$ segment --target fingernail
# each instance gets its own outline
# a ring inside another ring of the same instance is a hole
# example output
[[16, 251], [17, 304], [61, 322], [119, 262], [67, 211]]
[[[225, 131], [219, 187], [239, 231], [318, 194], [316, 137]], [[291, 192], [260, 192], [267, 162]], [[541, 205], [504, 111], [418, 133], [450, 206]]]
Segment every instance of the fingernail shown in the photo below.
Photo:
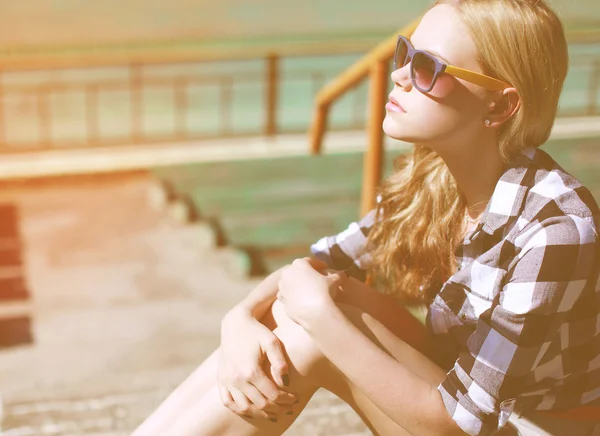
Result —
[[286, 374], [285, 373], [282, 377], [283, 385], [287, 387], [288, 385], [289, 387], [289, 376]]
[[277, 419], [271, 418], [269, 418], [269, 421], [274, 422], [276, 423], [277, 421]]
[[293, 411], [289, 411], [285, 413], [288, 415], [293, 415]]

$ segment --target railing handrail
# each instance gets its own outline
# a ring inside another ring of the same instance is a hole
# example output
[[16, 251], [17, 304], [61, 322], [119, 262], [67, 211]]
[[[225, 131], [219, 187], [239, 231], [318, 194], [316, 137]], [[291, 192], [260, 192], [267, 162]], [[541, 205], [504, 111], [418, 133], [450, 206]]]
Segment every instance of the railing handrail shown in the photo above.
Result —
[[414, 31], [421, 18], [419, 17], [380, 43], [337, 77], [333, 82], [326, 86], [316, 95], [316, 104], [330, 104], [338, 98], [345, 92], [350, 89], [359, 81], [367, 76], [370, 68], [375, 63], [384, 60], [390, 60], [393, 56], [398, 33], [408, 36]]
[[389, 61], [393, 56], [398, 33], [406, 36], [410, 36], [422, 18], [419, 17], [380, 43], [351, 66], [339, 75], [331, 82], [320, 90], [315, 99], [315, 106], [313, 120], [310, 133], [311, 151], [314, 155], [321, 152], [323, 136], [325, 128], [328, 111], [331, 104], [369, 75], [370, 70], [374, 65], [383, 61]]

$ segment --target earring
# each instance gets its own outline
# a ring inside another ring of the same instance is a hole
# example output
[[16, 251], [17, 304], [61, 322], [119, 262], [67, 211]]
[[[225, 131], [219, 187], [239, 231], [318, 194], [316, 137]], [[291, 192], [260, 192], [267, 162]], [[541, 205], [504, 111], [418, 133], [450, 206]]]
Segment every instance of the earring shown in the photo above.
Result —
[[491, 125], [491, 121], [488, 119], [485, 120], [485, 125], [489, 127]]

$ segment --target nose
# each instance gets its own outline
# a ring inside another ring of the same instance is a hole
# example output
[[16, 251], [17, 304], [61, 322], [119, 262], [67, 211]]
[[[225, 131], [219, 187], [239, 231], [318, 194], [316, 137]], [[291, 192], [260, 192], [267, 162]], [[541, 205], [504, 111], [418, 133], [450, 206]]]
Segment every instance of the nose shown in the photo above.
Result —
[[410, 62], [405, 65], [405, 66], [400, 68], [396, 70], [391, 72], [391, 78], [392, 82], [407, 92], [411, 90], [412, 84], [410, 76]]

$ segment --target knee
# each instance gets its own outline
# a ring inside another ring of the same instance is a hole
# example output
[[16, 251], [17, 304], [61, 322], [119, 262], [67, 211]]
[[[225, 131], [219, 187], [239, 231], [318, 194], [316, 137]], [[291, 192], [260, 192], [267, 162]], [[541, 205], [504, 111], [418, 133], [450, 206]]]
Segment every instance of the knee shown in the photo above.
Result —
[[272, 315], [277, 327], [273, 331], [282, 343], [288, 358], [291, 368], [305, 378], [313, 379], [317, 378], [324, 369], [327, 364], [327, 359], [314, 342], [311, 336], [299, 325], [290, 319], [285, 312], [283, 304], [277, 299], [273, 304], [271, 309]]
[[[272, 316], [277, 326], [273, 331], [283, 344], [291, 363], [301, 375], [317, 380], [331, 376], [332, 368], [328, 360], [315, 343], [311, 336], [299, 325], [294, 322], [286, 315], [283, 304], [277, 299], [273, 304], [271, 310]], [[349, 304], [339, 303], [338, 306], [345, 316], [374, 342], [379, 343], [372, 331], [374, 318], [363, 310]]]

